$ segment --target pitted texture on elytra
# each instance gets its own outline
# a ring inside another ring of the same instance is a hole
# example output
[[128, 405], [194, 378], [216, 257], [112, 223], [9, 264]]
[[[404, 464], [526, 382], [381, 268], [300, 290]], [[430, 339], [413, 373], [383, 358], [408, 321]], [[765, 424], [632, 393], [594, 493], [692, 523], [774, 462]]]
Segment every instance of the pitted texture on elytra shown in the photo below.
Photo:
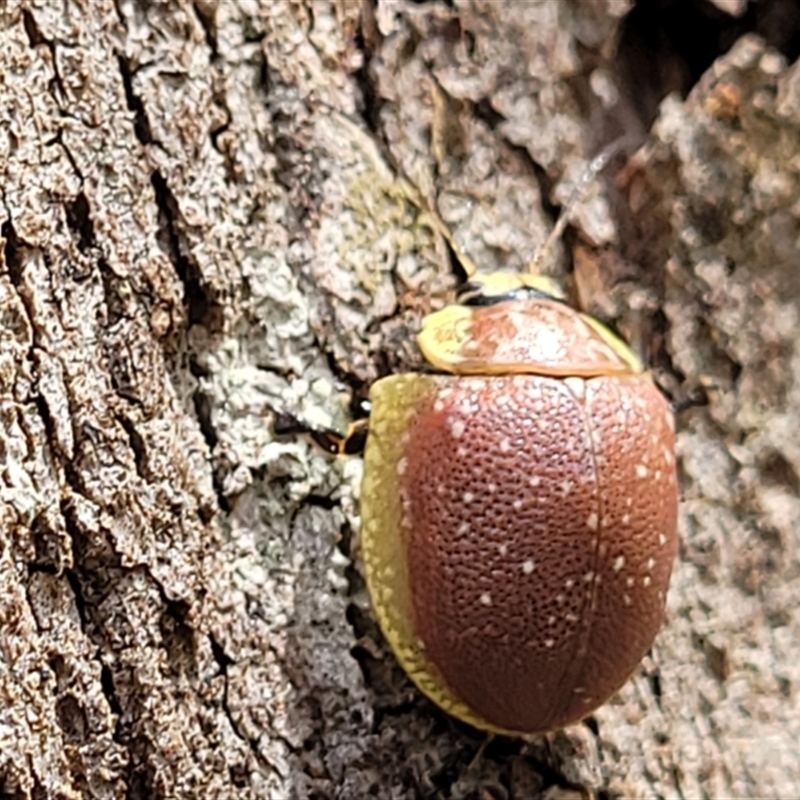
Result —
[[[601, 502], [603, 509], [603, 528], [597, 572], [602, 588], [597, 594], [597, 604], [588, 648], [594, 655], [591, 663], [587, 663], [579, 680], [585, 684], [598, 675], [611, 685], [621, 673], [620, 684], [651, 645], [661, 621], [672, 565], [677, 553], [677, 504], [678, 494], [672, 414], [666, 401], [651, 382], [617, 379], [587, 382], [587, 405], [598, 472], [602, 475]], [[609, 647], [607, 643], [620, 641], [620, 620], [625, 621], [626, 648]]]
[[427, 658], [455, 696], [491, 726], [512, 731], [543, 731], [579, 719], [610, 696], [624, 682], [651, 643], [661, 623], [664, 595], [675, 550], [676, 498], [669, 409], [648, 378], [637, 376], [587, 380], [582, 398], [563, 381], [535, 376], [453, 378], [433, 378], [431, 393], [412, 415], [398, 481], [402, 510], [399, 535], [403, 539], [416, 630]]

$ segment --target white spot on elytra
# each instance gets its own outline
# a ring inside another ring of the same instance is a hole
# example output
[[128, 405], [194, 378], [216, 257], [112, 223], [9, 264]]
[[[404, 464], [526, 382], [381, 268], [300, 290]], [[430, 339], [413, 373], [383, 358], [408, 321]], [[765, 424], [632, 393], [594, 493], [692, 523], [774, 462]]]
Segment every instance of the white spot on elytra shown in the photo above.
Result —
[[525, 574], [530, 574], [534, 571], [535, 565], [533, 561], [529, 559], [522, 563], [522, 569]]
[[434, 403], [433, 408], [436, 413], [440, 413], [444, 410], [445, 406], [444, 402], [441, 399], [437, 398]]
[[584, 576], [584, 581], [588, 583], [589, 582], [590, 582], [594, 579], [595, 575], [596, 574], [592, 571], [588, 571]]
[[560, 485], [561, 491], [565, 496], [570, 494], [574, 486], [573, 482], [568, 480], [564, 480]]
[[507, 556], [508, 552], [508, 548], [507, 544], [503, 543], [501, 543], [498, 547], [499, 552], [501, 556]]
[[568, 613], [566, 614], [565, 614], [564, 618], [567, 622], [572, 623], [576, 622], [580, 619], [579, 618], [578, 616], [572, 613]]
[[457, 456], [462, 459], [466, 458], [468, 455], [468, 450], [467, 448], [463, 446], [459, 446], [457, 449]]
[[556, 642], [552, 639], [546, 639], [544, 642], [545, 647], [549, 649], [553, 647], [555, 643]]
[[643, 479], [647, 477], [649, 473], [648, 468], [643, 464], [637, 464], [635, 468], [636, 474], [638, 478]]
[[646, 563], [646, 567], [647, 571], [648, 571], [652, 570], [656, 563], [654, 558], [650, 557]]
[[622, 524], [625, 525], [629, 524], [630, 520], [630, 515], [626, 512], [621, 519]]
[[487, 484], [486, 488], [488, 492], [492, 494], [496, 492], [498, 488], [496, 484], [491, 482]]
[[664, 546], [667, 542], [667, 538], [663, 533], [659, 533], [658, 540], [659, 540], [659, 544], [660, 546]]
[[635, 582], [635, 578], [630, 577], [626, 579], [626, 584], [629, 588], [634, 586]]
[[529, 480], [529, 484], [532, 488], [536, 488], [540, 485], [541, 479], [539, 476], [532, 476]]
[[465, 504], [470, 504], [474, 501], [475, 495], [471, 492], [467, 491], [462, 494], [462, 499]]
[[398, 460], [397, 466], [397, 474], [400, 476], [404, 475], [406, 471], [408, 466], [408, 462], [407, 458], [403, 457]]
[[566, 589], [570, 589], [574, 587], [575, 583], [576, 582], [572, 579], [567, 579], [564, 585]]
[[629, 595], [627, 594], [623, 594], [623, 601], [626, 606], [630, 606], [632, 605], [632, 601]]
[[507, 438], [502, 438], [499, 444], [500, 451], [505, 453], [509, 452], [512, 448], [511, 441]]
[[633, 504], [633, 498], [634, 497], [630, 496], [626, 499], [626, 505], [627, 507], [631, 507]]
[[457, 535], [462, 536], [466, 536], [470, 531], [470, 524], [465, 521], [460, 524], [457, 530]]
[[554, 625], [557, 619], [555, 615], [550, 615], [547, 621], [548, 625]]
[[643, 578], [642, 583], [643, 587], [647, 588], [651, 585], [652, 581], [651, 577], [648, 575]]
[[598, 516], [596, 513], [592, 512], [587, 519], [586, 522], [587, 527], [592, 530], [597, 530], [598, 524]]
[[563, 603], [565, 598], [563, 594], [558, 594], [555, 599], [558, 604], [562, 604]]
[[522, 509], [523, 505], [523, 501], [521, 499], [517, 499], [513, 501], [512, 505], [515, 511], [519, 511]]
[[613, 567], [613, 571], [617, 572], [621, 571], [624, 567], [626, 561], [624, 556], [620, 555], [614, 560]]
[[583, 400], [585, 396], [585, 381], [578, 377], [568, 377], [563, 380], [563, 382], [575, 397], [581, 400]]
[[466, 423], [460, 419], [455, 419], [451, 424], [450, 428], [452, 436], [457, 439], [462, 437], [464, 435], [466, 428]]
[[492, 599], [490, 593], [486, 592], [480, 595], [480, 604], [487, 606], [492, 606]]

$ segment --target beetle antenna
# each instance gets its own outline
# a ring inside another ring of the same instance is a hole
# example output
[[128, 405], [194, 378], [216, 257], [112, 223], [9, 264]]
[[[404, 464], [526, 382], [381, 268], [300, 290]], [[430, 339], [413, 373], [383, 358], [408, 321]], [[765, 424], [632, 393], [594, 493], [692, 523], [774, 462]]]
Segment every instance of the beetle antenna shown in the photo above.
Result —
[[603, 171], [611, 160], [631, 142], [631, 137], [623, 136], [613, 141], [591, 159], [573, 188], [557, 219], [556, 223], [545, 241], [533, 258], [529, 269], [530, 273], [539, 273], [541, 265], [549, 259], [555, 243], [560, 239], [568, 223], [572, 211], [576, 204], [584, 195], [599, 173]]

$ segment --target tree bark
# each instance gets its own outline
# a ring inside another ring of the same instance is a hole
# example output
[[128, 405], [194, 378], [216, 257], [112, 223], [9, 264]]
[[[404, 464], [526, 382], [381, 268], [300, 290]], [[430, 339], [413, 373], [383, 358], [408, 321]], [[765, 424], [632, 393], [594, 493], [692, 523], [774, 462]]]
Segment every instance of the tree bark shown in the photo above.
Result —
[[[0, 10], [0, 314], [0, 798], [350, 798], [793, 797], [800, 795], [800, 569], [800, 316], [797, 244], [800, 231], [800, 71], [757, 37], [743, 37], [682, 99], [680, 70], [657, 73], [630, 41], [627, 2], [321, 1], [8, 2]], [[358, 561], [358, 458], [331, 459], [305, 441], [273, 435], [274, 415], [285, 410], [317, 424], [343, 428], [355, 398], [379, 375], [420, 365], [413, 337], [425, 312], [446, 302], [455, 259], [432, 212], [445, 222], [456, 250], [486, 269], [523, 269], [536, 252], [592, 155], [621, 135], [623, 156], [574, 208], [572, 228], [549, 268], [585, 308], [610, 322], [642, 352], [662, 387], [678, 403], [682, 548], [669, 598], [667, 624], [647, 660], [618, 696], [581, 725], [527, 742], [498, 738], [480, 753], [481, 735], [449, 719], [416, 692], [391, 657], [371, 616]]]

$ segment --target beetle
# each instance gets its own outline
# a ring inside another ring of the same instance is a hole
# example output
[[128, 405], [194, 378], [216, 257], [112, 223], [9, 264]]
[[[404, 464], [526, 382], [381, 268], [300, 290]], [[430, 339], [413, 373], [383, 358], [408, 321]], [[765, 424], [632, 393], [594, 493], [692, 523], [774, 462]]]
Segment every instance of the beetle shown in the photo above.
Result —
[[677, 522], [678, 488], [674, 447], [674, 424], [670, 406], [631, 349], [599, 321], [566, 305], [548, 279], [531, 274], [474, 274], [460, 300], [425, 318], [417, 343], [434, 372], [390, 375], [373, 383], [361, 498], [361, 548], [369, 594], [382, 630], [399, 661], [418, 688], [445, 711], [478, 728], [495, 733], [523, 735], [554, 731], [587, 716], [623, 686], [652, 644], [663, 620], [666, 591], [678, 546]]

